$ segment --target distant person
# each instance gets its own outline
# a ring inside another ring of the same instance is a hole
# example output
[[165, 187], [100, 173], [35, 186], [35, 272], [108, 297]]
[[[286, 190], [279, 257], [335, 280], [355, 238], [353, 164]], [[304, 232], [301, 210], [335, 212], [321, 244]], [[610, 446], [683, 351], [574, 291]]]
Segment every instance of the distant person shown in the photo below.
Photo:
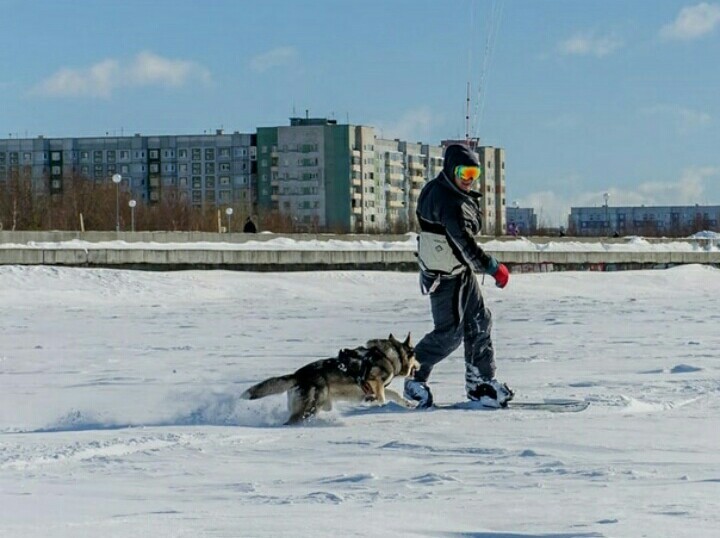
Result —
[[616, 231], [613, 233], [613, 237], [615, 238], [619, 238], [620, 236], [620, 235], [618, 231]]
[[243, 233], [257, 233], [257, 228], [255, 224], [250, 216], [248, 216], [245, 222], [243, 229]]
[[505, 288], [509, 279], [508, 269], [480, 247], [474, 239], [481, 229], [480, 193], [471, 188], [482, 173], [477, 156], [471, 149], [463, 145], [453, 144], [446, 148], [443, 169], [437, 177], [426, 184], [422, 190], [417, 203], [417, 216], [420, 227], [418, 254], [422, 294], [429, 296], [434, 329], [423, 337], [414, 350], [421, 366], [412, 379], [407, 377], [404, 387], [404, 397], [417, 402], [418, 409], [433, 406], [433, 398], [427, 381], [435, 365], [443, 360], [464, 343], [465, 365], [465, 388], [468, 399], [489, 407], [505, 407], [515, 394], [508, 386], [495, 378], [496, 367], [491, 332], [492, 321], [490, 311], [485, 305], [475, 271], [490, 274], [498, 287]]

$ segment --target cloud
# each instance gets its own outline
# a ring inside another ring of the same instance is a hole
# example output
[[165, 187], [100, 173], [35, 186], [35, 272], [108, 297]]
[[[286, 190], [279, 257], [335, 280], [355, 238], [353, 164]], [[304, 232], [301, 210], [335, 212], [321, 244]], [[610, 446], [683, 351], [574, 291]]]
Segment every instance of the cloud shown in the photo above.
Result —
[[293, 47], [285, 46], [287, 47], [279, 47], [254, 56], [250, 61], [250, 68], [257, 72], [264, 72], [274, 68], [290, 64], [297, 60], [299, 56], [298, 51]]
[[65, 97], [86, 96], [100, 98], [110, 98], [115, 91], [121, 88], [144, 87], [150, 86], [179, 87], [195, 80], [207, 84], [211, 79], [209, 71], [198, 64], [189, 61], [168, 59], [149, 52], [141, 52], [128, 63], [124, 64], [114, 59], [105, 59], [87, 68], [62, 68], [38, 84], [31, 90], [31, 94], [53, 97]]
[[404, 112], [400, 117], [393, 121], [378, 120], [371, 123], [376, 129], [380, 137], [387, 139], [392, 139], [397, 138], [408, 141], [425, 141], [430, 138], [432, 127], [435, 122], [435, 117], [429, 107], [421, 107]]
[[604, 204], [604, 193], [609, 193], [609, 206], [642, 206], [693, 205], [704, 201], [707, 184], [720, 178], [720, 167], [705, 166], [707, 167], [689, 167], [682, 172], [679, 179], [674, 181], [648, 181], [631, 188], [611, 187], [605, 190], [591, 191], [565, 195], [552, 191], [540, 191], [518, 198], [519, 207], [533, 207], [538, 217], [538, 224], [542, 226], [566, 226], [571, 207], [598, 207]]
[[558, 51], [564, 55], [591, 55], [597, 57], [603, 57], [614, 52], [623, 46], [623, 42], [619, 38], [610, 35], [604, 36], [597, 36], [591, 33], [578, 33], [558, 45]]
[[708, 113], [674, 105], [656, 105], [641, 109], [641, 113], [646, 115], [658, 117], [663, 120], [671, 122], [678, 134], [686, 134], [699, 129], [709, 124], [712, 118]]
[[663, 27], [660, 32], [661, 37], [671, 40], [692, 40], [703, 36], [713, 31], [720, 23], [720, 5], [716, 4], [709, 4], [704, 2], [697, 5], [682, 8], [677, 17], [672, 23]]

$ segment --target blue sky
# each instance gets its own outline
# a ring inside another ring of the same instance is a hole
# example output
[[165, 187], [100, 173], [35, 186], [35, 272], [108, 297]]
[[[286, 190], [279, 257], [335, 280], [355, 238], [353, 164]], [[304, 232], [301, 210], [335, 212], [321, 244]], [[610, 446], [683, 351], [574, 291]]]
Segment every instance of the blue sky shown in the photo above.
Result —
[[293, 112], [376, 126], [384, 136], [432, 142], [465, 135], [465, 86], [471, 81], [473, 132], [486, 144], [506, 147], [508, 201], [535, 207], [548, 224], [562, 221], [571, 205], [601, 205], [603, 192], [610, 192], [610, 205], [720, 204], [720, 1], [618, 0], [365, 0], [170, 1], [0, 0], [3, 18], [0, 46], [0, 136], [86, 136], [140, 132], [145, 134], [196, 133], [221, 128], [251, 133], [257, 126], [286, 125]]

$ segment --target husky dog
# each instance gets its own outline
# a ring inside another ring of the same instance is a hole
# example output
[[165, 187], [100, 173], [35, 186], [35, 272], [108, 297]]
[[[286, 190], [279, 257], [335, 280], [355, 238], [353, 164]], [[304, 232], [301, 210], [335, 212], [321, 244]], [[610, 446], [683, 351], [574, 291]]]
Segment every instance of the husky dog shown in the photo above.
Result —
[[315, 415], [318, 410], [331, 410], [332, 400], [361, 401], [375, 401], [383, 405], [388, 397], [399, 404], [410, 405], [400, 395], [385, 387], [397, 376], [412, 376], [420, 366], [415, 357], [409, 334], [403, 343], [397, 340], [391, 333], [387, 339], [371, 339], [363, 346], [352, 349], [342, 349], [336, 357], [318, 360], [304, 366], [292, 374], [270, 378], [251, 387], [242, 394], [242, 398], [251, 400], [284, 392], [288, 392], [288, 407], [291, 415], [286, 424], [295, 424]]

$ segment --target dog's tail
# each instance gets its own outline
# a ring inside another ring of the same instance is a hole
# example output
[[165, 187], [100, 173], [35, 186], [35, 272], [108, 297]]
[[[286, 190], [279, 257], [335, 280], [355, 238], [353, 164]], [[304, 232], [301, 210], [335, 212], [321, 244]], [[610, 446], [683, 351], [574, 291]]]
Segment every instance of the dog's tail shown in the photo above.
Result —
[[283, 393], [296, 386], [297, 382], [295, 375], [292, 374], [288, 375], [269, 378], [247, 389], [241, 396], [240, 398], [252, 400], [265, 397], [270, 395]]

